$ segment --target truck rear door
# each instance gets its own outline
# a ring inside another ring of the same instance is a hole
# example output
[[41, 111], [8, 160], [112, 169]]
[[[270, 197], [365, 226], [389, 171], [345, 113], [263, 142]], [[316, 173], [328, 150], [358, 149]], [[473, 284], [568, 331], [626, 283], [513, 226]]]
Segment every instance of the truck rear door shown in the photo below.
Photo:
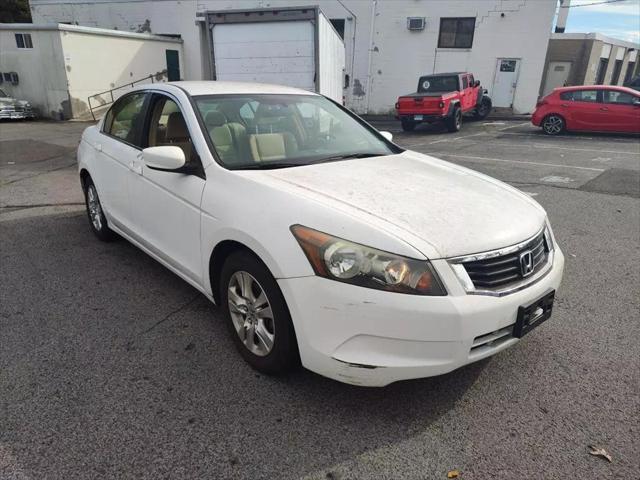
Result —
[[308, 19], [298, 21], [273, 21], [238, 23], [227, 23], [215, 24], [212, 29], [213, 61], [215, 68], [215, 79], [223, 81], [241, 81], [280, 84], [315, 91], [315, 44], [314, 25]]

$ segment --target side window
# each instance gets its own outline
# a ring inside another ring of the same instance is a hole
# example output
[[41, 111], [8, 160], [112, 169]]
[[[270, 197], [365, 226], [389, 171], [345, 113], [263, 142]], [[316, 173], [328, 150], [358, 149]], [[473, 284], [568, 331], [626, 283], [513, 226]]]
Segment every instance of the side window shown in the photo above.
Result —
[[604, 96], [604, 102], [607, 103], [628, 105], [632, 105], [634, 102], [634, 100], [638, 98], [629, 93], [625, 92], [618, 91], [612, 90], [606, 90], [603, 92]]
[[474, 86], [475, 81], [473, 75], [469, 75], [469, 84], [471, 87], [475, 87]]
[[182, 112], [176, 102], [169, 98], [161, 95], [157, 95], [151, 109], [151, 118], [147, 143], [149, 147], [158, 146], [177, 146], [181, 148], [185, 154], [186, 164], [197, 157], [187, 125]]
[[565, 92], [562, 92], [560, 95], [560, 99], [562, 100], [569, 101], [573, 100], [573, 91], [569, 91]]
[[467, 89], [469, 85], [468, 80], [468, 76], [466, 75], [465, 74], [462, 78], [462, 87], [463, 89]]
[[105, 118], [103, 132], [120, 139], [132, 145], [141, 147], [140, 140], [140, 134], [144, 120], [142, 111], [145, 101], [146, 93], [135, 93], [126, 96], [118, 100], [110, 110]]
[[597, 90], [577, 90], [572, 92], [573, 93], [572, 100], [579, 102], [598, 102], [597, 96], [598, 98]]

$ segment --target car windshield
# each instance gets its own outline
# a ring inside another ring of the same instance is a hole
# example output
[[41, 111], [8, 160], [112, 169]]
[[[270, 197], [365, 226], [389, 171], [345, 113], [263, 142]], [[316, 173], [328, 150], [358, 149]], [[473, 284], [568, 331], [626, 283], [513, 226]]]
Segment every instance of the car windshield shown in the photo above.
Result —
[[421, 77], [419, 81], [418, 90], [419, 93], [428, 92], [446, 92], [457, 91], [459, 87], [458, 84], [458, 75], [453, 75], [451, 76], [435, 76]]
[[245, 94], [237, 95], [199, 96], [194, 99], [203, 124], [205, 133], [209, 138], [219, 160], [227, 169], [263, 169], [292, 167], [324, 162], [394, 154], [403, 151], [380, 137], [332, 102], [319, 95], [302, 95]]

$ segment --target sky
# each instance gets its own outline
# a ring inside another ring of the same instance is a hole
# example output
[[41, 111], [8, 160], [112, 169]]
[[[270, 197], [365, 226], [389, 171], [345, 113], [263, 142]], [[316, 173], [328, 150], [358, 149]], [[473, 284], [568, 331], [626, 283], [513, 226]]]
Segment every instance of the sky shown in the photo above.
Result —
[[[640, 39], [640, 0], [626, 0], [610, 3], [600, 3], [605, 0], [572, 0], [565, 32], [582, 33], [598, 32], [608, 36], [638, 43]], [[597, 4], [591, 6], [588, 4]]]

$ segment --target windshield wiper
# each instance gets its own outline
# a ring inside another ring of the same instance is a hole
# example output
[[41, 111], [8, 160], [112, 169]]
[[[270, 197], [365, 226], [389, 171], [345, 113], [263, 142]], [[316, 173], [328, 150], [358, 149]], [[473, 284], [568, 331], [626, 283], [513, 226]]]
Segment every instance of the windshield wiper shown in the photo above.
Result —
[[386, 154], [377, 153], [369, 152], [361, 152], [359, 153], [355, 153], [339, 155], [323, 158], [313, 162], [314, 163], [320, 163], [351, 159], [369, 158], [379, 156], [385, 156]]
[[270, 163], [256, 163], [247, 165], [237, 166], [231, 167], [230, 170], [264, 170], [285, 168], [294, 167], [298, 167], [307, 165], [303, 163], [281, 162], [272, 162]]

